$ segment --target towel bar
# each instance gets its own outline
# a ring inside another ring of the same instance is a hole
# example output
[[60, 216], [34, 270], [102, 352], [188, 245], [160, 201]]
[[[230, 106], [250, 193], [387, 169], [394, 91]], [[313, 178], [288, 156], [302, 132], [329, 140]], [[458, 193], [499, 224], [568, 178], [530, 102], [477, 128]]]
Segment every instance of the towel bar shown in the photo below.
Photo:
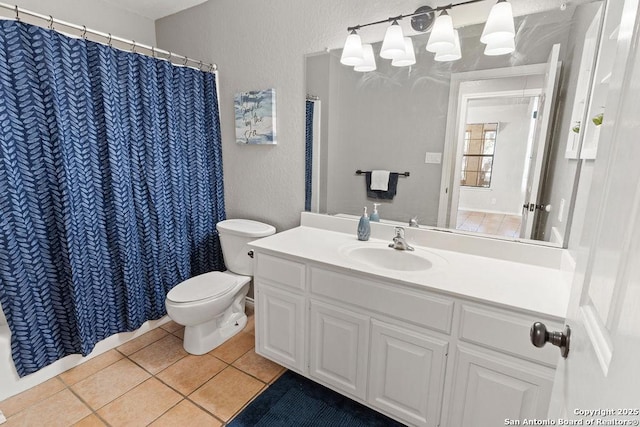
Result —
[[[358, 169], [355, 173], [358, 175], [365, 174], [365, 173], [369, 173], [372, 171], [363, 171]], [[394, 172], [401, 176], [409, 177], [410, 176], [410, 172], [398, 173], [400, 172]]]

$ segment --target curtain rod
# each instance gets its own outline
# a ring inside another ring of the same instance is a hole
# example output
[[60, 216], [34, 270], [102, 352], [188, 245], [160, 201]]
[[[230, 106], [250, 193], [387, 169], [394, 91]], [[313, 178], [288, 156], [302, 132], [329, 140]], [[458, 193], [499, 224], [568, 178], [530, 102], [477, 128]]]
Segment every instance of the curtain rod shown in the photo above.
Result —
[[[21, 21], [20, 14], [30, 16], [47, 21], [49, 29], [55, 30], [54, 24], [60, 25], [80, 31], [80, 37], [86, 40], [86, 34], [89, 33], [106, 39], [106, 43], [97, 42], [111, 46], [113, 41], [117, 41], [126, 45], [130, 45], [130, 51], [134, 53], [138, 53], [160, 59], [166, 60], [173, 63], [172, 58], [183, 61], [182, 63], [176, 62], [179, 65], [187, 66], [188, 63], [195, 64], [193, 68], [197, 68], [202, 71], [215, 72], [218, 66], [214, 63], [207, 63], [168, 51], [136, 42], [137, 41], [114, 36], [110, 33], [105, 33], [94, 29], [90, 29], [83, 25], [78, 25], [54, 18], [50, 15], [45, 15], [16, 6], [14, 6], [0, 2], [0, 7], [15, 12], [14, 20]], [[149, 51], [149, 55], [136, 49], [143, 49]]]

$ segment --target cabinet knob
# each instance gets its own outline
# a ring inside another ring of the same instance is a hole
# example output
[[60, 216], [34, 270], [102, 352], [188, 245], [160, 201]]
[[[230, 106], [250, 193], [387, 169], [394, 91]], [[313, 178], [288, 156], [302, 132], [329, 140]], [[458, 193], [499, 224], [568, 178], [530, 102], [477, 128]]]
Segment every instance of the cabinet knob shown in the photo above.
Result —
[[535, 322], [532, 326], [530, 332], [530, 337], [532, 344], [536, 347], [541, 348], [548, 342], [560, 348], [561, 354], [563, 358], [567, 358], [569, 351], [571, 330], [569, 325], [565, 325], [564, 331], [560, 332], [560, 331], [549, 332], [544, 324], [540, 322]]

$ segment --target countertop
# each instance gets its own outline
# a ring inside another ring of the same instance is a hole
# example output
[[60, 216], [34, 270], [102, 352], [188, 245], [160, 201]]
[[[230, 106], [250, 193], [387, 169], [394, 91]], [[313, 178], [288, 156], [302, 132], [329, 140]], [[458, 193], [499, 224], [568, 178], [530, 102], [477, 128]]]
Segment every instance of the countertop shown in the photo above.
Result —
[[373, 267], [353, 260], [344, 254], [346, 248], [355, 245], [385, 246], [391, 241], [372, 238], [366, 242], [359, 242], [355, 235], [311, 227], [301, 226], [249, 243], [254, 248], [261, 252], [283, 255], [339, 268], [387, 282], [422, 288], [455, 296], [551, 316], [561, 321], [565, 318], [569, 297], [569, 285], [559, 269], [445, 250], [410, 244], [433, 261], [434, 265], [431, 269], [420, 271], [399, 271]]

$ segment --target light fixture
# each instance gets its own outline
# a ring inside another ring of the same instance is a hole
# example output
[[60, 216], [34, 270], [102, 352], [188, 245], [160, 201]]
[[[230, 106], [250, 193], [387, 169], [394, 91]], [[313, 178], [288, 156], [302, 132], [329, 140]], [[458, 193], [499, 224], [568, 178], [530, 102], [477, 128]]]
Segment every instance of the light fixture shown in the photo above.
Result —
[[355, 66], [361, 64], [364, 60], [364, 55], [363, 48], [360, 36], [357, 33], [355, 29], [353, 29], [347, 38], [344, 46], [340, 61], [343, 64], [349, 66]]
[[396, 19], [394, 19], [391, 25], [387, 28], [380, 52], [380, 57], [388, 59], [394, 59], [405, 55], [405, 45], [403, 32]]
[[412, 39], [409, 37], [404, 37], [405, 47], [405, 54], [392, 60], [391, 64], [392, 66], [401, 67], [408, 66], [412, 65], [416, 63], [416, 59]]
[[376, 63], [372, 45], [370, 44], [363, 44], [362, 46], [364, 54], [364, 61], [360, 64], [355, 66], [354, 70], [358, 72], [368, 72], [376, 70]]
[[512, 8], [510, 3], [505, 0], [498, 0], [491, 10], [480, 39], [481, 42], [489, 45], [493, 45], [515, 37], [515, 32]]
[[515, 42], [513, 38], [509, 38], [493, 43], [487, 44], [483, 53], [488, 56], [495, 56], [509, 54], [515, 51]]
[[455, 43], [453, 49], [446, 51], [436, 53], [433, 60], [441, 62], [454, 61], [462, 58], [461, 52], [461, 48], [459, 34], [458, 30], [454, 30], [454, 39]]
[[452, 20], [446, 10], [443, 10], [436, 20], [427, 43], [426, 50], [430, 52], [441, 52], [448, 51], [454, 48], [455, 44], [454, 37], [454, 32]]
[[[448, 12], [449, 9], [474, 3], [482, 2], [487, 0], [465, 0], [458, 3], [434, 8], [427, 6], [418, 7], [414, 12], [360, 25], [352, 26], [347, 29], [349, 33], [341, 57], [340, 62], [345, 65], [353, 66], [355, 71], [372, 71], [377, 68], [372, 46], [363, 45], [360, 37], [357, 33], [361, 28], [375, 25], [391, 23], [386, 30], [379, 55], [383, 58], [392, 60], [391, 65], [401, 67], [415, 64], [416, 59], [412, 39], [403, 36], [403, 31], [398, 21], [411, 17], [411, 28], [418, 32], [427, 32], [431, 30], [427, 43], [426, 50], [436, 54], [434, 60], [439, 61], [453, 61], [461, 58], [460, 36], [454, 28], [452, 19]], [[481, 36], [480, 41], [486, 45], [484, 53], [489, 56], [509, 54], [515, 50], [515, 29], [511, 4], [506, 0], [498, 0], [491, 10]], [[439, 11], [439, 16], [433, 19]]]

